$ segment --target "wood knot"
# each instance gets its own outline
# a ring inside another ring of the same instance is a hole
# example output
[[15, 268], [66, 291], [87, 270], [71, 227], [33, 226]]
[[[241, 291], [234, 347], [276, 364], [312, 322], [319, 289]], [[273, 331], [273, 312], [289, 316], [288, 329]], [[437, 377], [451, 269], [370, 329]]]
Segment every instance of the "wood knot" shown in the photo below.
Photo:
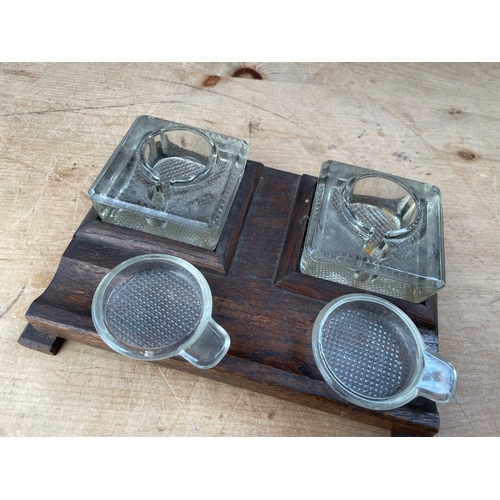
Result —
[[238, 69], [234, 72], [232, 76], [237, 78], [241, 78], [254, 79], [261, 80], [263, 79], [259, 72], [252, 68], [244, 67]]
[[449, 114], [453, 116], [459, 115], [463, 114], [463, 110], [462, 112], [461, 110], [452, 108], [452, 109], [448, 111]]
[[459, 151], [458, 154], [461, 158], [465, 160], [470, 161], [477, 159], [477, 155], [471, 151], [467, 150], [462, 150], [464, 151]]
[[216, 85], [220, 80], [221, 79], [219, 76], [215, 75], [210, 75], [204, 80], [203, 85], [203, 86], [207, 87], [211, 87]]

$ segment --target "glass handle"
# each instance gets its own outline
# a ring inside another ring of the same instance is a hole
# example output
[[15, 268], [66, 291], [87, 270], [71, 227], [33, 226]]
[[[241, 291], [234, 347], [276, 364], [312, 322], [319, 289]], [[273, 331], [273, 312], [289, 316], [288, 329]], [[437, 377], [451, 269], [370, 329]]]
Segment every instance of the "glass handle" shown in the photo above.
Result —
[[219, 325], [214, 320], [210, 319], [205, 329], [196, 342], [181, 354], [186, 360], [195, 366], [202, 369], [208, 369], [217, 365], [228, 351], [230, 344], [230, 338], [227, 332]]
[[455, 368], [448, 362], [442, 358], [427, 351], [424, 351], [424, 368], [418, 386], [419, 394], [438, 403], [446, 403], [452, 400], [455, 395], [457, 386], [457, 374]]

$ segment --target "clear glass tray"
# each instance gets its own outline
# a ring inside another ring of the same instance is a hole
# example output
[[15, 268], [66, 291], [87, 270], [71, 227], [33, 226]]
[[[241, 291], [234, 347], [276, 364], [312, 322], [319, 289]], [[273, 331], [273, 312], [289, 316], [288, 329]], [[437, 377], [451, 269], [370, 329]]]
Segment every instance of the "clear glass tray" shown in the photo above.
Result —
[[301, 272], [320, 278], [348, 285], [375, 293], [419, 303], [435, 293], [445, 285], [444, 244], [441, 191], [436, 187], [431, 185], [333, 161], [323, 163], [317, 185], [300, 265]]
[[103, 221], [188, 243], [197, 246], [213, 250], [217, 244], [245, 169], [249, 146], [245, 141], [149, 116], [140, 116], [135, 121], [89, 190], [89, 196], [96, 210]]

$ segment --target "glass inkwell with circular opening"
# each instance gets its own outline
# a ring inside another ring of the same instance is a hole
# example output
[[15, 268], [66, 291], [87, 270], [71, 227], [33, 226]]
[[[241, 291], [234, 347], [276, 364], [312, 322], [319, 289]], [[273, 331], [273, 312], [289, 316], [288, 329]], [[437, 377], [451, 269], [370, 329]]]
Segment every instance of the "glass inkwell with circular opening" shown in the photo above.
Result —
[[300, 263], [301, 272], [320, 278], [351, 286], [371, 292], [418, 303], [431, 296], [445, 285], [443, 221], [441, 192], [436, 186], [333, 161], [327, 161], [322, 166], [316, 190], [304, 247]]
[[246, 163], [249, 147], [245, 141], [204, 130], [148, 116], [138, 117], [89, 190], [89, 196], [96, 210], [103, 221], [161, 236], [212, 250], [216, 247], [243, 175]]

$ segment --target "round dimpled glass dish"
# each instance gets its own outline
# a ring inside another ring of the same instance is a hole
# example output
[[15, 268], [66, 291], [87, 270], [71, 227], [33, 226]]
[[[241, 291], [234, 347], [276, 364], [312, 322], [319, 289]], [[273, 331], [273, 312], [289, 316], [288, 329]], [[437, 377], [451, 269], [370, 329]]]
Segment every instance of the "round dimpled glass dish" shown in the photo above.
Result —
[[456, 372], [452, 365], [438, 356], [427, 351], [418, 329], [406, 314], [387, 300], [367, 294], [350, 294], [338, 298], [327, 304], [319, 314], [313, 328], [313, 352], [318, 367], [327, 384], [339, 395], [356, 405], [375, 410], [387, 410], [401, 406], [420, 395], [438, 402], [449, 402], [455, 395], [457, 379]]
[[129, 259], [111, 270], [100, 283], [95, 293], [92, 305], [92, 317], [97, 331], [105, 343], [115, 351], [132, 358], [152, 361], [180, 355], [198, 368], [210, 368], [216, 365], [228, 351], [230, 342], [228, 333], [212, 319], [212, 296], [208, 283], [200, 271], [183, 259], [161, 254], [151, 254]]

